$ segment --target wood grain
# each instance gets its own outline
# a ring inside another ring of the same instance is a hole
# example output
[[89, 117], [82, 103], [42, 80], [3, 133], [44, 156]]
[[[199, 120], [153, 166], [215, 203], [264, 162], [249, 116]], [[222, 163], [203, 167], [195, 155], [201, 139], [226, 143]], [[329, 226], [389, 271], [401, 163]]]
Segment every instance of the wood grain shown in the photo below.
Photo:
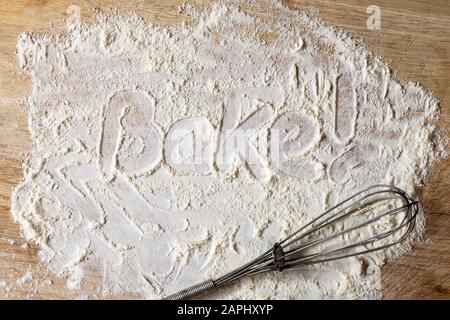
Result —
[[[174, 24], [187, 19], [177, 13], [177, 8], [183, 1], [139, 1], [27, 0], [11, 1], [1, 0], [0, 23], [0, 281], [18, 279], [28, 271], [33, 271], [34, 277], [32, 284], [19, 285], [12, 291], [6, 294], [0, 287], [0, 298], [62, 299], [79, 297], [80, 292], [67, 290], [64, 281], [51, 275], [47, 268], [39, 264], [37, 254], [39, 248], [33, 244], [27, 249], [21, 247], [24, 243], [19, 227], [12, 219], [10, 213], [10, 201], [11, 189], [21, 180], [21, 160], [33, 145], [27, 128], [27, 118], [24, 100], [30, 92], [31, 82], [18, 72], [15, 54], [15, 45], [19, 34], [28, 30], [53, 33], [59, 32], [63, 27], [69, 5], [79, 5], [82, 19], [87, 21], [91, 20], [93, 8], [106, 9], [113, 6], [123, 11], [136, 10], [148, 20], [164, 24]], [[301, 9], [319, 9], [323, 18], [327, 23], [341, 27], [349, 31], [356, 37], [363, 36], [371, 49], [387, 59], [400, 78], [421, 83], [435, 94], [442, 102], [442, 115], [438, 122], [441, 128], [448, 129], [450, 120], [450, 6], [447, 0], [419, 1], [404, 0], [390, 1], [360, 0], [330, 1], [312, 0], [306, 1], [291, 0], [284, 2], [291, 7]], [[420, 198], [428, 215], [427, 242], [396, 262], [386, 265], [382, 271], [382, 285], [384, 297], [388, 299], [450, 299], [450, 207], [449, 203], [450, 183], [449, 159], [433, 166]], [[370, 30], [366, 28], [367, 6], [377, 4], [381, 9], [381, 30]], [[97, 282], [96, 275], [88, 272], [87, 286], [95, 286]], [[193, 1], [200, 6], [211, 1]], [[45, 282], [50, 279], [52, 286]]]

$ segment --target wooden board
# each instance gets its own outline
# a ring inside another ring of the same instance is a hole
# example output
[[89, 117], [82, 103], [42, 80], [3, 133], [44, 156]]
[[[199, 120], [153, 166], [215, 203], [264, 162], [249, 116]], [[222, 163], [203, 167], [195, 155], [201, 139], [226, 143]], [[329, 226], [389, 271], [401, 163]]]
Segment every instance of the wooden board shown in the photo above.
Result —
[[[37, 256], [39, 248], [31, 243], [28, 249], [22, 248], [24, 241], [20, 234], [19, 226], [10, 218], [10, 200], [11, 190], [21, 179], [21, 158], [33, 147], [27, 128], [27, 117], [24, 103], [18, 103], [17, 99], [25, 99], [30, 92], [31, 83], [18, 72], [15, 54], [15, 44], [20, 33], [29, 30], [54, 33], [63, 27], [70, 4], [79, 6], [82, 20], [90, 20], [92, 5], [100, 8], [117, 7], [124, 11], [135, 9], [148, 20], [166, 24], [178, 23], [186, 18], [177, 14], [177, 6], [185, 1], [180, 0], [160, 1], [94, 1], [72, 0], [21, 0], [17, 1], [1, 0], [0, 23], [0, 281], [18, 279], [29, 271], [33, 272], [33, 280], [21, 285], [6, 295], [0, 287], [0, 298], [25, 298], [48, 299], [78, 297], [78, 291], [68, 291], [63, 280], [56, 278], [48, 272], [45, 266], [39, 264]], [[447, 0], [424, 0], [418, 1], [404, 0], [390, 1], [356, 0], [334, 1], [312, 0], [307, 1], [289, 0], [286, 5], [296, 8], [313, 8], [320, 9], [323, 19], [330, 24], [342, 27], [356, 35], [362, 35], [375, 52], [386, 57], [402, 79], [419, 82], [432, 91], [442, 100], [442, 116], [438, 122], [441, 127], [448, 129], [450, 121], [450, 6]], [[450, 160], [447, 159], [433, 168], [421, 194], [421, 199], [428, 216], [427, 243], [396, 262], [382, 268], [382, 286], [384, 297], [388, 299], [450, 299], [450, 205], [448, 200], [450, 191]], [[366, 25], [368, 5], [377, 4], [381, 10], [381, 30], [369, 30]], [[95, 284], [97, 279], [88, 273], [88, 283]], [[198, 0], [196, 4], [204, 4], [210, 1]], [[48, 285], [45, 279], [51, 279], [53, 285]]]

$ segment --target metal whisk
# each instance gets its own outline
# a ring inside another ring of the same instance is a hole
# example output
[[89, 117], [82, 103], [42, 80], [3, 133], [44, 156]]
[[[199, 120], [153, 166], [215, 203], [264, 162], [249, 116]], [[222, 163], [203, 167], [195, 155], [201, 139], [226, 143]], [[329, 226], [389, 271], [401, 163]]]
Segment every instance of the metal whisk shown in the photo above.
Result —
[[[359, 192], [329, 209], [296, 231], [250, 262], [214, 280], [208, 280], [166, 297], [167, 300], [180, 300], [189, 299], [207, 294], [242, 278], [272, 271], [281, 271], [301, 266], [328, 262], [345, 258], [369, 253], [387, 248], [400, 243], [411, 234], [415, 226], [415, 220], [419, 207], [418, 201], [413, 201], [409, 195], [399, 188], [387, 185], [374, 185]], [[366, 233], [360, 233], [365, 229]]]

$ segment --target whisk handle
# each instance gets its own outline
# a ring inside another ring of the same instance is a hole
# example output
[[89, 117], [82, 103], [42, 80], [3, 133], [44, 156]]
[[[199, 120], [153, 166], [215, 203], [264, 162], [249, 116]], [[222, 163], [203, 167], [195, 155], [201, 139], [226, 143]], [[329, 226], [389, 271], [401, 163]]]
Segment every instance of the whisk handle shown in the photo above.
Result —
[[165, 297], [164, 300], [186, 300], [201, 296], [214, 291], [217, 290], [217, 286], [213, 280], [210, 279], [203, 282], [197, 284], [193, 286], [189, 287], [169, 296]]

